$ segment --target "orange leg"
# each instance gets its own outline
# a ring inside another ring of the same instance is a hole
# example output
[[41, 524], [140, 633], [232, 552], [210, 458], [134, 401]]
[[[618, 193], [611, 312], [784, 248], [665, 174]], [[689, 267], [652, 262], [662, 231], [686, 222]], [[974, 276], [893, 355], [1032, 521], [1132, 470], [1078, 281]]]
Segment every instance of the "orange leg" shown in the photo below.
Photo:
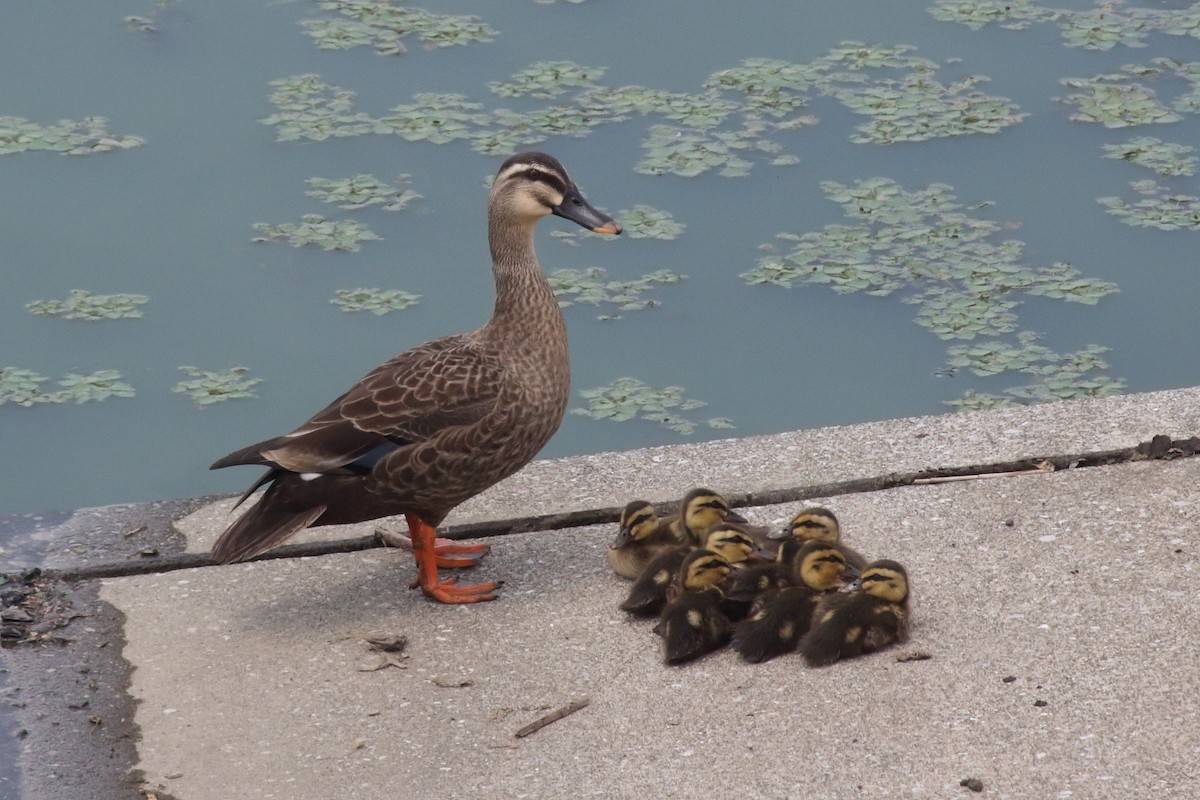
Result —
[[[436, 530], [414, 515], [405, 514], [418, 567], [418, 584], [426, 595], [442, 603], [461, 604], [493, 600], [497, 597], [492, 592], [500, 586], [500, 582], [490, 582], [479, 584], [458, 584], [456, 579], [439, 580], [437, 566], [473, 566], [487, 550], [487, 545], [456, 545], [436, 538]], [[448, 558], [450, 554], [471, 555], [466, 558]]]

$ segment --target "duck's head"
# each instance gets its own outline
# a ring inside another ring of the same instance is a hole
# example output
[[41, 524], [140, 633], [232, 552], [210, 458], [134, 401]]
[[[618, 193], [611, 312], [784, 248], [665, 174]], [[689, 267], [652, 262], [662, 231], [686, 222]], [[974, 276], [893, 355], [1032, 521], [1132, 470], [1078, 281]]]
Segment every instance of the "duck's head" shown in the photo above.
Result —
[[822, 592], [844, 586], [847, 580], [852, 577], [852, 569], [848, 566], [842, 551], [835, 545], [817, 540], [813, 540], [804, 543], [797, 553], [793, 562], [796, 576], [802, 584], [815, 591]]
[[682, 512], [683, 525], [695, 541], [703, 543], [706, 532], [714, 525], [725, 521], [746, 522], [744, 518], [731, 510], [728, 501], [718, 493], [706, 488], [697, 488], [690, 491], [684, 498]]
[[768, 538], [774, 540], [783, 540], [794, 538], [803, 541], [816, 540], [828, 542], [840, 542], [840, 525], [833, 512], [823, 507], [808, 507], [798, 511], [782, 529], [769, 534]]
[[679, 579], [682, 591], [701, 591], [714, 587], [719, 587], [728, 577], [732, 569], [730, 563], [719, 554], [706, 550], [698, 550], [691, 553], [686, 557], [680, 568]]
[[905, 568], [897, 562], [884, 559], [872, 562], [863, 570], [859, 580], [863, 593], [891, 603], [902, 604], [907, 602], [909, 595], [908, 577]]
[[617, 549], [629, 543], [638, 541], [653, 533], [658, 523], [656, 508], [645, 500], [636, 500], [627, 504], [621, 513], [618, 533], [609, 546], [613, 549]]
[[723, 521], [710, 527], [705, 540], [705, 550], [720, 555], [731, 565], [740, 563], [745, 561], [758, 551], [758, 547], [745, 528], [736, 523]]
[[489, 208], [493, 214], [520, 220], [531, 226], [545, 216], [553, 214], [572, 221], [596, 233], [621, 234], [622, 228], [612, 218], [596, 209], [585, 200], [561, 163], [550, 155], [537, 152], [524, 152], [511, 156], [501, 166], [492, 185], [489, 201]]

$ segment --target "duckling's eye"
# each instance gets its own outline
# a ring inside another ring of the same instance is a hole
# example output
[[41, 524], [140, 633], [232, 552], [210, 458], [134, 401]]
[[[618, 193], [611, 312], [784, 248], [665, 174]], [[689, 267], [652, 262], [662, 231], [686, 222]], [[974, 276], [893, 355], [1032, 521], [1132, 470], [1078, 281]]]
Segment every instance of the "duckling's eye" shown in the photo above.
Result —
[[531, 167], [526, 170], [525, 175], [526, 178], [531, 181], [535, 181], [542, 180], [543, 174], [540, 170]]
[[813, 520], [804, 520], [798, 523], [795, 527], [812, 528], [820, 528], [824, 526], [820, 523]]

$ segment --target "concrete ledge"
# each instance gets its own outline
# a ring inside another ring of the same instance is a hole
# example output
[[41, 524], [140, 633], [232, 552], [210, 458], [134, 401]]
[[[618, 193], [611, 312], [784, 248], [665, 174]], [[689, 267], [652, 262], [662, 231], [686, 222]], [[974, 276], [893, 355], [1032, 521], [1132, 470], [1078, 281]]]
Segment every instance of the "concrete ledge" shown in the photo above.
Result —
[[[914, 595], [913, 648], [928, 653], [929, 660], [898, 662], [891, 651], [813, 671], [791, 656], [752, 666], [725, 651], [681, 668], [664, 667], [651, 624], [627, 620], [616, 607], [629, 585], [609, 572], [604, 556], [611, 525], [497, 538], [478, 576], [505, 580], [501, 601], [474, 607], [435, 606], [407, 587], [415, 571], [408, 553], [381, 550], [105, 580], [99, 597], [124, 617], [122, 658], [131, 666], [139, 763], [148, 787], [175, 800], [423, 796], [565, 797], [722, 796], [861, 798], [974, 796], [959, 781], [977, 777], [991, 798], [1190, 796], [1200, 791], [1200, 670], [1195, 655], [1200, 459], [1190, 458], [914, 487], [831, 498], [849, 543], [869, 556], [897, 558], [910, 568]], [[536, 463], [458, 510], [453, 523], [618, 504], [636, 495], [655, 500], [675, 498], [697, 483], [737, 493], [911, 470], [1130, 446], [1161, 433], [1183, 438], [1200, 432], [1200, 389], [1011, 410], [923, 418]], [[178, 524], [191, 551], [205, 549], [227, 522], [224, 501], [193, 513]], [[390, 667], [362, 640], [371, 630], [408, 636], [407, 658]], [[585, 695], [590, 706], [523, 739], [516, 729]], [[774, 523], [794, 511], [791, 505], [749, 509], [755, 522]], [[319, 535], [340, 538], [352, 531], [326, 528]]]

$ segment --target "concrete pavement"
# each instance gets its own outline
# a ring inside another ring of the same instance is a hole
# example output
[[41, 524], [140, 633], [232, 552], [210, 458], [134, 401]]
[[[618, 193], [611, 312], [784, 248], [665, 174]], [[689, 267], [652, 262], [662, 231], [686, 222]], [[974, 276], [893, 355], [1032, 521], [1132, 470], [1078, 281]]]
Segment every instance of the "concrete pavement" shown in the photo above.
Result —
[[[791, 656], [752, 666], [726, 651], [679, 668], [665, 668], [651, 623], [629, 620], [616, 608], [628, 587], [604, 561], [613, 524], [496, 537], [477, 575], [505, 581], [501, 601], [470, 607], [437, 606], [407, 587], [415, 572], [410, 553], [385, 549], [88, 581], [69, 590], [100, 617], [72, 621], [63, 631], [77, 641], [57, 648], [56, 671], [87, 661], [98, 688], [78, 690], [115, 716], [84, 730], [141, 782], [120, 784], [67, 763], [47, 771], [44, 754], [56, 716], [70, 716], [53, 692], [30, 695], [51, 661], [47, 644], [8, 650], [11, 683], [25, 702], [23, 761], [27, 798], [155, 796], [180, 800], [453, 797], [974, 797], [965, 780], [994, 798], [1193, 797], [1200, 791], [1199, 539], [1200, 459], [1192, 457], [914, 486], [816, 499], [840, 515], [846, 541], [867, 556], [899, 559], [910, 571], [914, 601], [912, 641], [895, 650], [813, 671]], [[1200, 388], [971, 414], [939, 416], [538, 462], [457, 510], [446, 524], [622, 505], [628, 499], [673, 500], [697, 484], [736, 495], [908, 471], [1129, 447], [1160, 433], [1183, 439], [1200, 433]], [[50, 537], [52, 566], [104, 560], [71, 544], [101, 527], [96, 553], [131, 549], [126, 534], [144, 507], [127, 507]], [[206, 551], [228, 520], [229, 500], [218, 500], [153, 533], [161, 550]], [[588, 706], [521, 739], [514, 732], [549, 712], [586, 697]], [[741, 509], [753, 522], [777, 524], [799, 507], [794, 503]], [[389, 657], [366, 642], [377, 633], [405, 636], [408, 648]], [[308, 538], [341, 538], [374, 530], [369, 524], [311, 531]]]

